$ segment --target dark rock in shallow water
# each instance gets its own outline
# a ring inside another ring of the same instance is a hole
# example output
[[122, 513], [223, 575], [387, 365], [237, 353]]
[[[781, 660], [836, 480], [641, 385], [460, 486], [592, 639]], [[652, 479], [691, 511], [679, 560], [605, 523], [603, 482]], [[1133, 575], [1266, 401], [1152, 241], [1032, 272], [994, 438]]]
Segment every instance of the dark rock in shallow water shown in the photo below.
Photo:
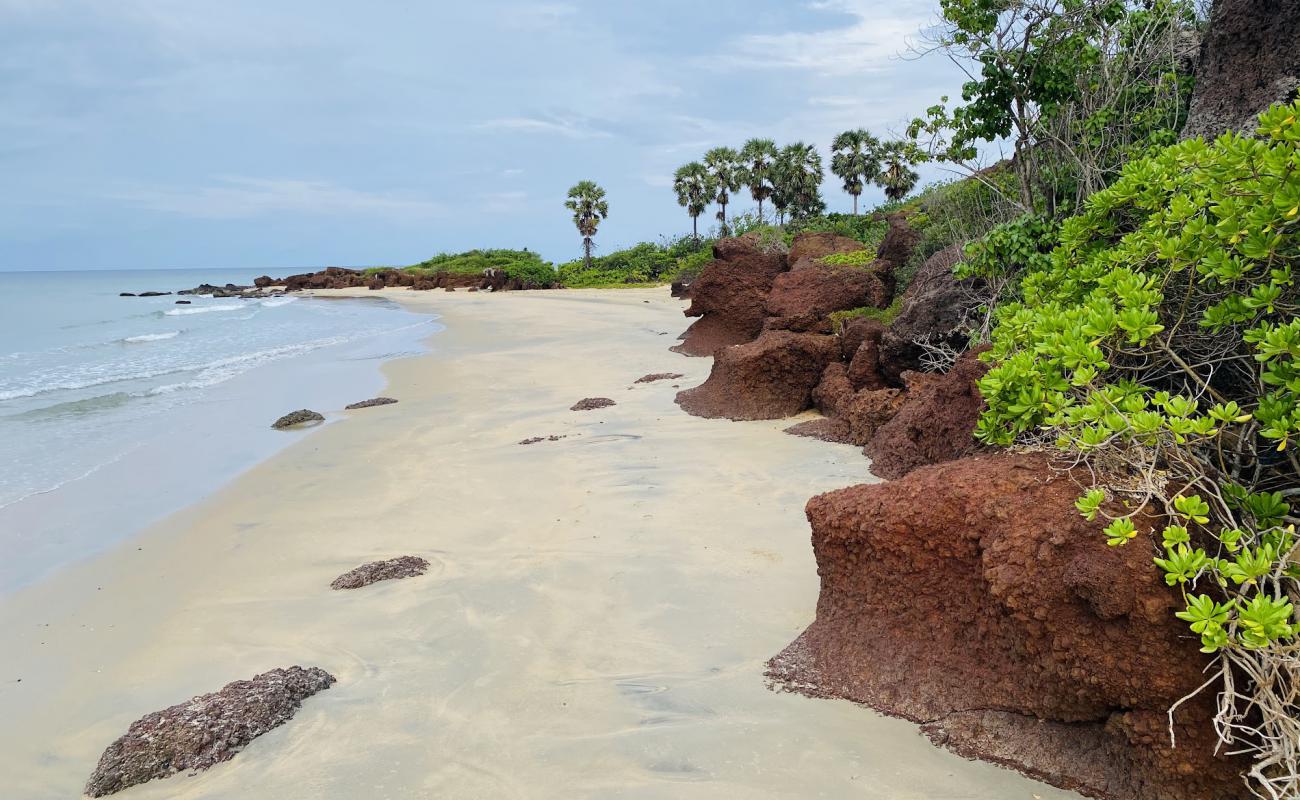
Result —
[[278, 419], [273, 423], [272, 427], [278, 429], [284, 429], [309, 423], [318, 423], [324, 421], [324, 416], [317, 412], [307, 409], [301, 409], [285, 415]]
[[119, 297], [134, 297], [138, 296], [134, 293], [126, 292], [119, 293]]
[[155, 297], [171, 295], [173, 293], [171, 292], [146, 291], [138, 294], [139, 297]]
[[408, 555], [387, 560], [368, 563], [358, 567], [336, 578], [331, 584], [331, 588], [337, 590], [354, 589], [363, 587], [380, 581], [406, 578], [422, 575], [427, 571], [429, 564], [424, 558]]
[[192, 304], [192, 301], [186, 300], [179, 300], [175, 301], [175, 305], [187, 305]]
[[346, 410], [354, 410], [385, 405], [395, 404], [399, 401], [392, 398], [382, 397], [378, 397], [350, 404], [345, 407]]
[[218, 692], [195, 697], [191, 700], [145, 716], [133, 723], [126, 733], [105, 750], [84, 791], [92, 797], [102, 797], [132, 786], [187, 770], [202, 770], [230, 759], [253, 739], [288, 721], [300, 707], [302, 700], [331, 686], [337, 680], [323, 669], [294, 666], [286, 669], [275, 669], [246, 680], [229, 683]]
[[570, 408], [573, 411], [582, 411], [599, 409], [616, 405], [614, 400], [607, 398], [584, 398]]

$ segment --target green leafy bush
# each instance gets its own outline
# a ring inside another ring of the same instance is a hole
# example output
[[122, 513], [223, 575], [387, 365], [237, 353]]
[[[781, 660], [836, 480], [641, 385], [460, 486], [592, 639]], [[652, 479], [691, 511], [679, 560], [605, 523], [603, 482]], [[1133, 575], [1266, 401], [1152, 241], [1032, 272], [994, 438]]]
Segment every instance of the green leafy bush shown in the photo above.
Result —
[[876, 251], [864, 249], [848, 253], [837, 253], [826, 256], [821, 259], [821, 263], [833, 266], [869, 267], [876, 259]]
[[901, 310], [901, 297], [897, 297], [887, 308], [869, 307], [862, 307], [841, 311], [833, 312], [827, 316], [832, 324], [833, 331], [837, 334], [842, 333], [844, 326], [853, 319], [866, 319], [875, 320], [887, 325], [891, 324]]
[[826, 214], [828, 215], [813, 216], [791, 222], [786, 227], [787, 242], [799, 233], [827, 232], [854, 239], [863, 243], [866, 248], [874, 250], [883, 239], [889, 227], [880, 214], [851, 215], [847, 214]]
[[554, 285], [558, 276], [553, 265], [543, 260], [539, 254], [528, 250], [490, 249], [486, 250], [475, 250], [454, 254], [439, 254], [423, 262], [406, 268], [407, 271], [429, 275], [441, 272], [457, 274], [480, 274], [489, 269], [498, 270], [531, 286], [546, 287]]
[[558, 267], [561, 284], [571, 288], [593, 288], [664, 283], [675, 279], [688, 261], [692, 265], [711, 259], [710, 248], [687, 237], [662, 243], [644, 243], [592, 259], [589, 269], [581, 259], [563, 264]]
[[1300, 574], [1292, 499], [1300, 494], [1300, 288], [1300, 127], [1300, 104], [1274, 107], [1260, 117], [1259, 139], [1229, 133], [1212, 143], [1188, 140], [1126, 165], [1116, 182], [1086, 200], [1082, 213], [1061, 223], [1057, 247], [1046, 252], [1051, 229], [1028, 217], [1002, 229], [971, 251], [966, 271], [1024, 269], [1019, 300], [999, 308], [990, 359], [996, 364], [979, 385], [989, 408], [978, 423], [977, 438], [992, 444], [1050, 443], [1103, 468], [1106, 479], [1079, 499], [1079, 512], [1091, 519], [1107, 514], [1106, 500], [1124, 500], [1104, 530], [1109, 545], [1121, 546], [1137, 537], [1136, 514], [1152, 506], [1167, 519], [1155, 565], [1186, 600], [1180, 616], [1200, 638], [1205, 652], [1218, 654], [1224, 682], [1220, 692], [1219, 731], [1241, 748], [1248, 741], [1263, 766], [1254, 773], [1274, 796], [1293, 796], [1300, 790], [1290, 743], [1300, 731], [1300, 706], [1295, 698], [1298, 623], [1291, 598], [1300, 597]]

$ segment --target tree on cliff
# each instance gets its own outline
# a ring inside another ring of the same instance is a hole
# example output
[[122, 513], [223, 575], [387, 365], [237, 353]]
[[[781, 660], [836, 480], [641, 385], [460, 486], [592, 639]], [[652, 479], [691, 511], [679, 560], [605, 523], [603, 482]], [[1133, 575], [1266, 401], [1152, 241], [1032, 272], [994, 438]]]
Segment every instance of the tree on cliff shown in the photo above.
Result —
[[751, 195], [758, 205], [759, 224], [763, 224], [763, 202], [771, 196], [773, 191], [771, 177], [772, 166], [778, 153], [775, 144], [772, 140], [754, 138], [745, 143], [740, 154], [744, 172], [744, 183], [749, 187]]
[[719, 206], [717, 217], [720, 223], [722, 236], [726, 236], [728, 232], [726, 209], [730, 199], [730, 193], [739, 190], [742, 184], [743, 170], [739, 155], [734, 149], [726, 147], [718, 147], [710, 150], [704, 155], [703, 164], [708, 171], [716, 192], [715, 200]]
[[593, 240], [599, 224], [608, 214], [608, 204], [605, 198], [605, 191], [592, 181], [581, 181], [569, 190], [565, 207], [573, 212], [573, 220], [583, 240], [585, 266], [590, 269]]
[[774, 190], [772, 197], [783, 225], [787, 211], [791, 219], [802, 219], [825, 212], [825, 204], [819, 191], [823, 176], [821, 157], [814, 146], [801, 142], [796, 142], [780, 149], [772, 171]]
[[679, 204], [686, 208], [692, 220], [693, 237], [698, 244], [699, 239], [698, 228], [698, 216], [705, 211], [714, 191], [712, 180], [707, 169], [698, 162], [692, 162], [679, 168], [674, 175], [673, 187]]
[[836, 136], [832, 144], [831, 170], [843, 183], [843, 189], [853, 197], [853, 214], [858, 215], [858, 200], [867, 183], [875, 181], [880, 173], [881, 161], [879, 152], [880, 142], [866, 130], [858, 129], [843, 132]]
[[882, 166], [874, 180], [883, 189], [888, 200], [895, 201], [902, 199], [914, 188], [919, 178], [919, 174], [910, 167], [917, 155], [912, 144], [901, 141], [892, 141], [884, 144], [880, 149]]

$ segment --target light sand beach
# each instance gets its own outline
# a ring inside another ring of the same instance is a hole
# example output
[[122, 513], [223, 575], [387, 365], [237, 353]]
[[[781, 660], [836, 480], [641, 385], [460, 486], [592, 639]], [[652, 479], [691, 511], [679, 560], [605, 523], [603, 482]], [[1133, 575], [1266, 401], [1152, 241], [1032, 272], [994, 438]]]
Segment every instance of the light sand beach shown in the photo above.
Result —
[[[688, 321], [664, 289], [486, 293], [384, 291], [392, 299], [441, 315], [447, 330], [431, 337], [429, 354], [388, 364], [389, 394], [401, 403], [352, 412], [320, 407], [331, 423], [138, 537], [0, 601], [0, 798], [23, 800], [77, 797], [103, 749], [141, 715], [278, 666], [320, 666], [338, 677], [337, 685], [307, 700], [295, 718], [208, 772], [144, 784], [116, 795], [122, 798], [347, 798], [834, 798], [1056, 800], [1076, 796], [934, 748], [912, 725], [850, 704], [773, 692], [763, 682], [764, 662], [797, 636], [813, 617], [819, 586], [802, 506], [812, 494], [872, 479], [858, 449], [785, 435], [789, 421], [741, 423], [693, 418], [673, 405], [676, 390], [702, 382], [711, 363], [668, 351]], [[331, 591], [331, 579], [364, 562], [408, 554], [432, 563], [427, 575], [350, 591]], [[590, 395], [613, 398], [618, 405], [587, 413], [568, 409]], [[684, 372], [682, 380], [633, 384], [642, 374]], [[521, 447], [525, 437], [566, 436]]]

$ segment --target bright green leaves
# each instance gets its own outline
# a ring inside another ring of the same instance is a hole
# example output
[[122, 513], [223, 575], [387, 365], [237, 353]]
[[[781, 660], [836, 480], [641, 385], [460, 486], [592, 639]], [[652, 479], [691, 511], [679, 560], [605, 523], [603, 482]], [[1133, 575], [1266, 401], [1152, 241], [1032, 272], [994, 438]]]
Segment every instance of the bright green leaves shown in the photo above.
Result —
[[1239, 625], [1237, 635], [1241, 644], [1248, 648], [1261, 648], [1279, 640], [1292, 637], [1300, 631], [1300, 626], [1290, 623], [1294, 613], [1294, 606], [1289, 602], [1256, 594], [1249, 602], [1239, 605], [1237, 617]]
[[1090, 490], [1083, 496], [1076, 500], [1075, 506], [1087, 521], [1094, 521], [1096, 518], [1101, 506], [1106, 501], [1106, 493], [1103, 489], [1095, 488]]
[[1199, 524], [1206, 524], [1209, 520], [1210, 507], [1198, 494], [1188, 496], [1179, 496], [1174, 499], [1174, 506], [1179, 515], [1192, 522]]
[[1233, 603], [1220, 603], [1210, 596], [1196, 595], [1188, 598], [1187, 610], [1175, 613], [1177, 617], [1189, 623], [1193, 632], [1202, 635], [1202, 651], [1209, 653], [1216, 652], [1228, 643], [1228, 637], [1224, 627], [1230, 615]]
[[1186, 544], [1181, 544], [1174, 547], [1167, 548], [1165, 559], [1157, 558], [1153, 559], [1155, 564], [1164, 571], [1166, 583], [1170, 586], [1188, 583], [1196, 578], [1209, 564], [1209, 560], [1204, 550], [1199, 548], [1193, 550]]
[[1102, 531], [1107, 537], [1107, 545], [1113, 547], [1123, 545], [1137, 536], [1137, 530], [1131, 518], [1123, 517], [1113, 521]]
[[1166, 549], [1171, 549], [1180, 544], [1185, 544], [1190, 542], [1190, 535], [1187, 528], [1180, 525], [1168, 525], [1162, 533], [1162, 543]]

